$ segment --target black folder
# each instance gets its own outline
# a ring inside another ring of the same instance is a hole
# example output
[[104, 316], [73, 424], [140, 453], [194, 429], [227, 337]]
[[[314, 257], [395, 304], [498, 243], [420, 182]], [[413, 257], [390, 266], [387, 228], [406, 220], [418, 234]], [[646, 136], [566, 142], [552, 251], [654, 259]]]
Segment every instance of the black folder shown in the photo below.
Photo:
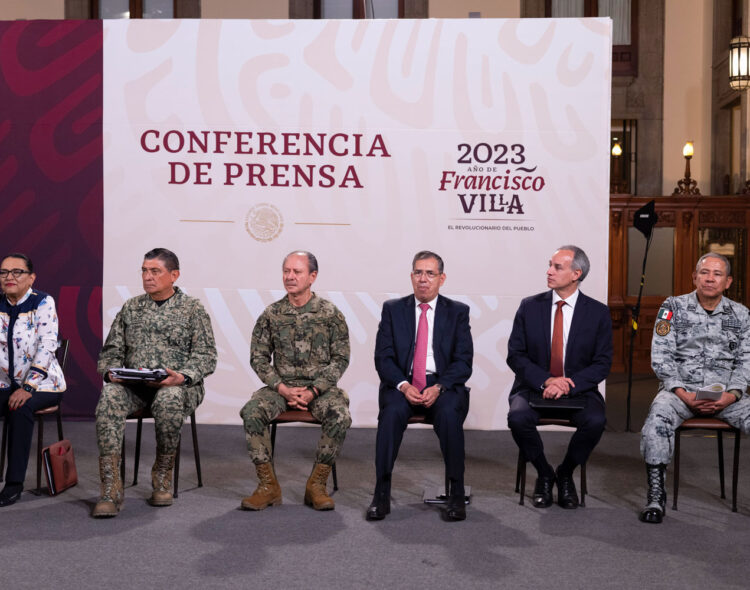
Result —
[[584, 397], [575, 397], [563, 396], [557, 399], [548, 398], [544, 398], [542, 392], [533, 392], [529, 398], [529, 405], [533, 408], [539, 410], [580, 410], [585, 408], [586, 405]]

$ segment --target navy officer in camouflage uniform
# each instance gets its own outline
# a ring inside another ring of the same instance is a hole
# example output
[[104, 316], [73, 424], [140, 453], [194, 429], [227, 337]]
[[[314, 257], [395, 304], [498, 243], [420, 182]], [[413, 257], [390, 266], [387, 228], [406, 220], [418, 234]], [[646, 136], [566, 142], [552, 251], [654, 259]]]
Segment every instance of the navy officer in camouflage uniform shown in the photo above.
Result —
[[[92, 511], [94, 517], [115, 517], [123, 504], [123, 487], [120, 478], [120, 459], [126, 416], [150, 405], [155, 424], [157, 453], [152, 472], [153, 492], [148, 502], [156, 507], [172, 505], [172, 470], [184, 419], [194, 411], [204, 398], [204, 378], [215, 371], [217, 354], [210, 318], [198, 299], [187, 295], [174, 285], [180, 274], [178, 257], [168, 249], [156, 248], [145, 254], [141, 272], [145, 294], [129, 299], [116, 316], [98, 360], [98, 371], [106, 380], [96, 411], [96, 426], [101, 484], [101, 498]], [[126, 384], [111, 375], [109, 370], [116, 367], [165, 369], [169, 375], [163, 381], [153, 384]]]
[[[664, 485], [666, 466], [672, 457], [675, 431], [686, 419], [696, 416], [715, 416], [746, 433], [750, 432], [750, 397], [746, 392], [750, 363], [750, 313], [746, 307], [723, 296], [732, 282], [730, 263], [724, 256], [710, 252], [699, 259], [692, 277], [696, 289], [688, 294], [668, 298], [659, 310], [652, 340], [652, 367], [660, 382], [660, 388], [652, 404], [641, 434], [641, 451], [646, 463], [648, 488], [646, 506], [639, 515], [642, 522], [661, 523], [665, 512], [666, 494]], [[696, 390], [719, 383], [723, 391], [717, 400], [696, 400]]]
[[344, 316], [332, 303], [315, 295], [311, 289], [319, 271], [316, 257], [306, 251], [295, 251], [286, 256], [282, 265], [283, 282], [288, 295], [266, 308], [257, 321], [253, 330], [249, 363], [266, 386], [253, 393], [251, 400], [241, 409], [249, 454], [256, 468], [259, 485], [252, 495], [241, 500], [241, 508], [248, 510], [259, 510], [282, 503], [282, 494], [272, 465], [272, 453], [268, 426], [279, 414], [290, 409], [307, 410], [321, 423], [322, 429], [314, 466], [306, 485], [304, 502], [317, 510], [334, 510], [334, 500], [326, 493], [326, 483], [351, 422], [348, 397], [345, 392], [337, 387], [337, 382], [349, 364], [350, 352], [348, 329]]

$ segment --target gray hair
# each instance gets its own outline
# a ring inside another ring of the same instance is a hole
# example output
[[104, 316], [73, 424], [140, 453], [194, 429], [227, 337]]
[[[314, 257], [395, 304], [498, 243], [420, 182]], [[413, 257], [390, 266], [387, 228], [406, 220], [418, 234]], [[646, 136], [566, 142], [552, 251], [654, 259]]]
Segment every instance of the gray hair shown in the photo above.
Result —
[[442, 258], [437, 254], [431, 251], [424, 250], [417, 253], [414, 257], [412, 263], [412, 269], [414, 269], [416, 262], [420, 260], [433, 259], [437, 260], [439, 273], [442, 274], [444, 270], [444, 263]]
[[579, 283], [583, 281], [589, 273], [590, 267], [590, 262], [585, 252], [580, 248], [574, 245], [563, 245], [558, 248], [558, 250], [567, 250], [573, 252], [573, 260], [571, 264], [571, 269], [581, 271], [581, 275], [578, 279]]
[[707, 258], [715, 258], [721, 260], [725, 264], [726, 272], [727, 276], [731, 276], [731, 265], [729, 260], [724, 256], [720, 254], [714, 252], [710, 252], [701, 256], [697, 262], [695, 270], [697, 272], [699, 272], [700, 268]]
[[290, 256], [295, 255], [306, 256], [308, 263], [308, 273], [318, 272], [318, 263], [316, 258], [311, 252], [302, 250], [296, 250], [289, 253], [284, 259], [282, 265], [286, 263], [287, 260]]

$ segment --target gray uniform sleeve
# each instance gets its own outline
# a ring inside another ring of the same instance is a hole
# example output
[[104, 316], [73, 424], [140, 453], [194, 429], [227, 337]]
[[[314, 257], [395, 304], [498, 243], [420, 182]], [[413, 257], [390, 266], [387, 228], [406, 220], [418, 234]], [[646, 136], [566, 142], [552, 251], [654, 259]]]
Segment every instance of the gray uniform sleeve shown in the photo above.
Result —
[[671, 391], [676, 388], [685, 386], [680, 374], [676, 359], [676, 339], [672, 324], [676, 310], [675, 302], [673, 297], [668, 297], [659, 310], [665, 310], [673, 314], [671, 319], [656, 319], [652, 338], [651, 355], [651, 361], [652, 369], [667, 391]]
[[748, 383], [750, 380], [750, 314], [746, 308], [740, 308], [742, 312], [740, 317], [741, 327], [739, 334], [738, 350], [732, 368], [732, 372], [727, 384], [726, 391], [734, 390], [739, 391], [740, 396], [746, 391]]

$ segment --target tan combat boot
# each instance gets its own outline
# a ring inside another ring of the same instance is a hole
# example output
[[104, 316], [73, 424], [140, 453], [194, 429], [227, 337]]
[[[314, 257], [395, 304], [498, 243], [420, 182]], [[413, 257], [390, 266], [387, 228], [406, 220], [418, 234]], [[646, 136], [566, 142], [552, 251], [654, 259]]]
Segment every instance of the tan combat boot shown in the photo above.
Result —
[[282, 494], [281, 489], [274, 472], [272, 463], [268, 462], [255, 465], [258, 479], [258, 486], [251, 496], [243, 498], [241, 504], [241, 508], [247, 510], [262, 510], [269, 506], [274, 506], [282, 504]]
[[124, 494], [122, 482], [120, 478], [120, 455], [99, 456], [99, 468], [101, 484], [101, 497], [92, 510], [92, 516], [96, 518], [111, 517], [116, 516], [122, 507], [124, 502]]
[[175, 454], [166, 455], [157, 453], [157, 455], [151, 472], [153, 491], [148, 503], [153, 506], [169, 506], [173, 504], [172, 485], [172, 472], [175, 458]]
[[305, 505], [311, 506], [316, 510], [333, 510], [335, 507], [335, 502], [327, 493], [326, 488], [327, 480], [331, 471], [331, 466], [320, 463], [316, 463], [306, 485], [304, 500]]

